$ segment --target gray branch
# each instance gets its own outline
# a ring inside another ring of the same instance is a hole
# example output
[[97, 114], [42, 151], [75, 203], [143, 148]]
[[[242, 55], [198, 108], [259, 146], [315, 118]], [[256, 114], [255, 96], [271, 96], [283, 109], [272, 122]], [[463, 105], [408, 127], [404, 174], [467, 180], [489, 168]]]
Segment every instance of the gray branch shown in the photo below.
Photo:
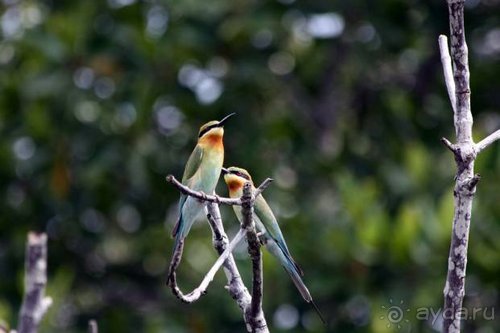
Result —
[[[262, 285], [263, 281], [262, 270], [262, 259], [260, 249], [260, 243], [258, 239], [253, 221], [253, 206], [255, 197], [259, 195], [268, 187], [272, 180], [268, 178], [252, 193], [250, 182], [244, 185], [244, 193], [241, 198], [226, 198], [215, 195], [210, 195], [200, 191], [195, 191], [179, 182], [174, 176], [170, 175], [165, 179], [178, 188], [181, 193], [191, 196], [207, 203], [207, 218], [212, 230], [214, 247], [220, 256], [198, 287], [185, 296], [177, 285], [176, 272], [181, 260], [185, 240], [180, 241], [174, 252], [169, 268], [167, 283], [170, 287], [174, 295], [184, 302], [191, 303], [199, 299], [206, 291], [215, 274], [222, 265], [228, 281], [227, 289], [242, 311], [246, 327], [248, 332], [263, 333], [269, 332], [262, 308]], [[242, 211], [247, 214], [247, 218], [250, 222], [242, 227], [231, 243], [228, 244], [228, 239], [223, 227], [218, 204], [237, 205], [242, 206]], [[246, 232], [248, 243], [248, 251], [252, 260], [253, 274], [253, 280], [252, 297], [242, 280], [232, 254], [234, 248], [243, 236]]]
[[227, 198], [221, 197], [217, 195], [210, 195], [205, 193], [201, 191], [195, 191], [184, 185], [180, 182], [172, 175], [168, 175], [166, 178], [167, 182], [173, 184], [182, 193], [196, 198], [202, 201], [213, 203], [221, 204], [221, 203], [229, 205], [241, 205], [241, 200], [238, 198]]
[[455, 82], [454, 82], [452, 66], [450, 54], [449, 55], [448, 40], [445, 35], [440, 35], [438, 39], [443, 69], [445, 81], [449, 97], [452, 107], [453, 111], [455, 112], [456, 103], [455, 88]]
[[24, 297], [19, 317], [18, 333], [37, 333], [40, 321], [52, 303], [52, 299], [45, 296], [45, 288], [47, 281], [47, 235], [43, 233], [39, 234], [30, 231], [27, 241], [25, 263], [25, 286]]
[[[230, 254], [223, 265], [225, 274], [227, 278], [228, 284], [226, 287], [231, 296], [237, 303], [240, 309], [244, 312], [251, 302], [251, 297], [246, 287], [243, 282], [233, 256]], [[218, 205], [214, 203], [209, 203], [207, 206], [207, 216], [212, 232], [212, 242], [215, 249], [219, 255], [225, 252], [228, 245], [228, 238], [224, 229], [220, 212]], [[245, 315], [244, 317], [245, 323], [246, 321]]]
[[242, 204], [242, 211], [243, 219], [241, 228], [246, 231], [248, 246], [248, 250], [252, 263], [252, 270], [253, 274], [252, 285], [252, 298], [250, 306], [245, 311], [245, 317], [247, 317], [247, 323], [250, 323], [251, 332], [259, 333], [268, 331], [267, 325], [265, 321], [262, 309], [263, 283], [263, 275], [262, 262], [261, 245], [256, 232], [254, 220], [253, 221], [254, 201], [255, 197], [252, 192], [252, 187], [249, 181], [243, 186], [243, 194], [241, 198]]
[[[242, 280], [233, 257], [231, 254], [224, 263], [224, 269], [228, 282], [228, 286], [226, 287], [232, 297], [237, 303], [243, 313], [243, 317], [246, 325], [247, 332], [264, 333], [269, 333], [263, 311], [261, 310], [255, 317], [250, 314], [254, 298], [249, 293]], [[212, 203], [207, 206], [209, 222], [213, 232], [213, 244], [218, 253], [220, 254], [224, 252], [228, 243], [228, 240], [223, 227], [219, 209], [217, 205]], [[262, 275], [262, 269], [260, 271]]]
[[498, 140], [500, 140], [500, 129], [499, 129], [475, 145], [475, 150], [477, 155], [478, 154], [483, 150], [493, 143]]
[[[167, 281], [175, 296], [185, 303], [192, 303], [198, 300], [202, 296], [206, 294], [206, 290], [220, 268], [230, 255], [236, 246], [243, 238], [243, 231], [241, 228], [238, 233], [216, 261], [212, 267], [207, 273], [199, 286], [185, 296], [177, 285], [175, 270], [180, 262], [180, 256], [182, 252], [182, 248], [176, 250], [172, 262], [170, 269], [171, 272], [169, 280]], [[180, 244], [184, 244], [182, 240]]]
[[254, 197], [258, 197], [271, 183], [273, 181], [275, 181], [271, 178], [266, 178], [259, 186], [255, 191], [253, 195]]
[[[166, 181], [172, 184], [182, 193], [196, 198], [202, 201], [209, 203], [223, 204], [230, 205], [237, 205], [241, 206], [242, 204], [241, 198], [229, 198], [221, 197], [215, 194], [211, 195], [205, 193], [201, 191], [195, 191], [191, 189], [187, 186], [178, 181], [173, 175], [169, 175], [166, 177]], [[273, 179], [267, 177], [258, 187], [255, 192], [255, 196], [259, 195], [269, 186]]]
[[464, 0], [447, 0], [449, 11], [451, 42], [451, 59], [453, 66], [453, 73], [451, 70], [446, 37], [440, 35], [439, 43], [446, 85], [454, 113], [454, 124], [457, 142], [453, 143], [443, 137], [442, 142], [454, 153], [457, 170], [454, 192], [454, 213], [447, 276], [444, 292], [443, 333], [460, 333], [462, 304], [465, 293], [465, 284], [469, 231], [473, 199], [480, 176], [474, 173], [474, 162], [478, 154], [489, 145], [500, 138], [500, 129], [477, 144], [473, 143], [472, 134], [473, 117], [471, 112], [468, 55], [468, 50], [465, 38], [464, 21]]

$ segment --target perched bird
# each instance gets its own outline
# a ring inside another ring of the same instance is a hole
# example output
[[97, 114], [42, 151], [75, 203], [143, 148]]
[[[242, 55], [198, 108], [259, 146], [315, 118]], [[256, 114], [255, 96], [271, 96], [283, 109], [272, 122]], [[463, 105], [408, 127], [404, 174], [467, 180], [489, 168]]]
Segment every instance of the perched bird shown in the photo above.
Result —
[[[257, 231], [260, 235], [260, 239], [270, 253], [277, 258], [280, 263], [288, 274], [306, 302], [312, 304], [324, 324], [325, 322], [323, 316], [314, 302], [308, 289], [302, 280], [303, 271], [294, 260], [289, 251], [275, 216], [263, 196], [259, 195], [255, 200], [253, 217]], [[252, 179], [249, 173], [244, 169], [236, 167], [230, 167], [226, 169], [223, 168], [224, 179], [229, 189], [229, 196], [232, 198], [242, 197], [243, 187], [246, 182], [250, 182], [254, 191], [255, 189]], [[241, 223], [243, 218], [241, 206], [234, 205], [233, 208], [238, 219]]]
[[[222, 168], [224, 158], [223, 135], [224, 131], [223, 127], [226, 121], [236, 113], [231, 113], [219, 121], [211, 121], [201, 126], [198, 136], [198, 141], [186, 164], [182, 180], [183, 184], [196, 191], [202, 191], [208, 194], [212, 194], [217, 184]], [[177, 248], [179, 241], [185, 238], [197, 217], [203, 210], [205, 203], [195, 198], [181, 194], [179, 202], [179, 215], [178, 220], [172, 232], [172, 237], [175, 237], [175, 248]]]

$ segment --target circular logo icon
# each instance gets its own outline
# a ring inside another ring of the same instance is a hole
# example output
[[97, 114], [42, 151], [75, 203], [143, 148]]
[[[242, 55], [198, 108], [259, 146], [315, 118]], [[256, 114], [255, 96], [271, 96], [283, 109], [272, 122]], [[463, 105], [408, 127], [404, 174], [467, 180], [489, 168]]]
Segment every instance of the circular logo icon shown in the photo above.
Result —
[[402, 300], [398, 303], [400, 304], [395, 304], [391, 298], [389, 301], [390, 305], [382, 305], [381, 308], [385, 310], [386, 314], [379, 317], [382, 320], [387, 320], [387, 328], [394, 327], [400, 329], [404, 323], [409, 323], [409, 320], [404, 317], [406, 313], [410, 311], [410, 309], [405, 309], [404, 304]]

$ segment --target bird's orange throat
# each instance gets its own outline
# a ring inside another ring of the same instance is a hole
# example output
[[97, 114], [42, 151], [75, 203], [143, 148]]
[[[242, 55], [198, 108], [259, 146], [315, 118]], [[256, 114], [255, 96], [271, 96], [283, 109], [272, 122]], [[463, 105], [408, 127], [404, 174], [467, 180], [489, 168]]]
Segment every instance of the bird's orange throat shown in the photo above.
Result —
[[228, 178], [230, 179], [226, 179], [226, 182], [230, 192], [231, 193], [237, 192], [243, 187], [244, 183], [245, 182], [240, 179], [232, 178]]
[[208, 132], [199, 139], [199, 143], [210, 148], [221, 149], [223, 150], [223, 130], [221, 129], [215, 129]]

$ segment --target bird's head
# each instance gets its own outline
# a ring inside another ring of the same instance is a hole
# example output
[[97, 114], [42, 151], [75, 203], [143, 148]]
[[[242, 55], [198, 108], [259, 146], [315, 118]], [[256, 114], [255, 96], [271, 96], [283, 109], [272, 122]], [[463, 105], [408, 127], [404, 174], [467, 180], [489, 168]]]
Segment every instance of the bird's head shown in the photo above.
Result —
[[251, 177], [247, 170], [232, 166], [234, 167], [225, 168], [221, 169], [224, 176], [224, 179], [228, 187], [230, 192], [234, 192], [238, 191], [242, 189], [244, 184], [249, 181], [253, 186], [253, 182]]
[[219, 141], [223, 137], [224, 131], [223, 129], [225, 122], [236, 113], [231, 113], [219, 121], [215, 120], [208, 122], [201, 126], [199, 131], [198, 138], [198, 142], [205, 142], [214, 143]]

